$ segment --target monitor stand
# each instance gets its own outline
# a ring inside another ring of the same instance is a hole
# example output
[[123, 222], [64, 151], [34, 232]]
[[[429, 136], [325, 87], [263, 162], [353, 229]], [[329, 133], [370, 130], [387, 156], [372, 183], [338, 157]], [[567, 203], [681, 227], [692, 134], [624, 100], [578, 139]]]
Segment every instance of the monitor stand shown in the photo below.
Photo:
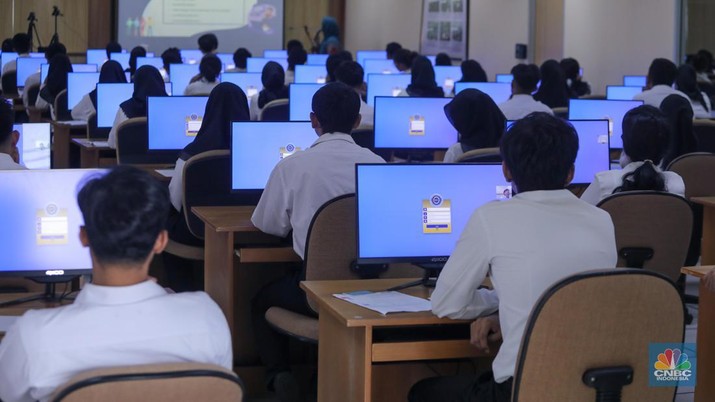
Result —
[[37, 301], [41, 301], [47, 303], [58, 303], [63, 300], [62, 295], [58, 296], [56, 290], [56, 285], [59, 283], [65, 283], [70, 282], [79, 277], [80, 276], [63, 276], [50, 279], [42, 278], [26, 278], [39, 283], [44, 283], [45, 289], [43, 294], [35, 295], [8, 301], [0, 303], [0, 308], [18, 305]]
[[423, 264], [414, 264], [421, 268], [425, 271], [422, 279], [416, 281], [410, 282], [403, 284], [387, 289], [387, 291], [397, 291], [417, 286], [431, 287], [432, 289], [436, 284], [437, 278], [445, 263], [427, 263]]

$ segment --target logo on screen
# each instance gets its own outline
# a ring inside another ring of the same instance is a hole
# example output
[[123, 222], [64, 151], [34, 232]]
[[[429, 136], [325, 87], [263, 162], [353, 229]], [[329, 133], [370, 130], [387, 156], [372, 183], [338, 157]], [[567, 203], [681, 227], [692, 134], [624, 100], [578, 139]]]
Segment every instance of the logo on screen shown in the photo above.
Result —
[[423, 200], [422, 203], [422, 215], [421, 215], [424, 234], [428, 234], [451, 233], [451, 201], [445, 199], [439, 194], [434, 194], [427, 200]]
[[499, 200], [507, 200], [511, 198], [513, 194], [512, 193], [512, 187], [510, 186], [496, 186], [496, 199]]
[[186, 131], [185, 129], [186, 136], [195, 137], [198, 133], [201, 127], [202, 123], [202, 117], [196, 114], [192, 114], [185, 117], [186, 125]]
[[688, 350], [694, 357], [696, 352], [696, 345], [691, 343], [681, 344], [656, 344], [649, 344], [649, 356], [652, 363], [653, 361], [653, 370], [651, 374], [649, 382], [650, 386], [664, 387], [687, 386], [695, 386], [696, 378], [695, 374], [696, 370], [695, 359], [691, 359], [691, 356], [683, 351]]
[[317, 77], [316, 82], [319, 84], [325, 84], [326, 82], [326, 77], [322, 76], [321, 77]]
[[36, 210], [36, 241], [38, 245], [60, 245], [68, 243], [68, 238], [69, 226], [67, 213], [67, 209], [60, 209], [55, 203], [49, 203], [42, 209]]
[[411, 136], [425, 136], [425, 118], [420, 115], [415, 115], [410, 117], [409, 134]]
[[279, 149], [280, 155], [280, 159], [283, 159], [301, 150], [301, 148], [294, 145], [294, 144], [290, 143]]

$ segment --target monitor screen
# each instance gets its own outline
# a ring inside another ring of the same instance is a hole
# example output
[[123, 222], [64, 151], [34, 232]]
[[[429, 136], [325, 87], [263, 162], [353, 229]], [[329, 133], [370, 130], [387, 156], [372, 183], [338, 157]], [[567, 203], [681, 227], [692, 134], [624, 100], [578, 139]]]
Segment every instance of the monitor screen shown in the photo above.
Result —
[[163, 69], [163, 60], [159, 57], [141, 57], [137, 58], [137, 68], [138, 68], [145, 65], [149, 65], [153, 66], [157, 69], [159, 70]]
[[[14, 52], [3, 52], [0, 56], [0, 71], [3, 69], [5, 65], [11, 61], [15, 60], [18, 58], [18, 54]], [[30, 58], [38, 58], [45, 59], [45, 57], [44, 53], [30, 53]]]
[[493, 101], [497, 104], [503, 103], [509, 100], [512, 94], [511, 84], [507, 83], [491, 82], [457, 82], [455, 86], [455, 93], [457, 94], [466, 89], [476, 89], [481, 91], [490, 96]]
[[227, 53], [217, 53], [216, 56], [221, 60], [223, 67], [222, 66], [222, 71], [235, 68], [235, 64], [233, 58], [233, 54]]
[[318, 137], [310, 122], [234, 122], [232, 129], [232, 146], [231, 150], [232, 164], [232, 189], [237, 190], [263, 190], [273, 169], [280, 160], [297, 152], [307, 149], [316, 141]]
[[626, 86], [634, 86], [645, 87], [647, 84], [647, 78], [646, 76], [636, 75], [625, 75], [623, 79], [623, 85]]
[[88, 49], [86, 52], [86, 60], [87, 64], [95, 64], [98, 66], [102, 66], [107, 60], [107, 54], [106, 49]]
[[387, 52], [383, 50], [384, 51], [376, 50], [367, 50], [363, 51], [356, 51], [356, 61], [365, 68], [365, 60], [370, 59], [387, 59]]
[[41, 64], [41, 83], [44, 83], [48, 74], [49, 70], [49, 64], [45, 63]]
[[17, 145], [20, 158], [20, 164], [30, 169], [51, 169], [51, 144], [50, 123], [25, 123], [23, 124], [17, 124], [13, 126], [13, 130], [20, 132], [20, 140]]
[[192, 97], [177, 96], [173, 97], [148, 97], [148, 144], [150, 150], [180, 150], [193, 141], [201, 127], [208, 97], [190, 96]]
[[380, 96], [396, 97], [406, 89], [410, 85], [411, 79], [411, 74], [369, 74], [367, 77], [367, 101], [368, 105], [373, 106], [375, 97]]
[[[72, 64], [73, 72], [78, 73], [98, 73], [97, 65], [93, 64]], [[42, 64], [41, 69], [41, 82], [45, 83], [49, 70], [49, 64]]]
[[252, 73], [262, 73], [264, 67], [268, 62], [273, 61], [279, 63], [283, 67], [284, 71], [288, 69], [288, 63], [287, 58], [247, 58], [247, 72]]
[[291, 84], [289, 89], [290, 93], [289, 113], [290, 121], [309, 121], [312, 110], [312, 100], [314, 95], [324, 84]]
[[180, 53], [183, 63], [190, 64], [196, 64], [200, 63], [200, 62], [203, 57], [203, 53], [198, 49], [180, 49]]
[[615, 149], [622, 149], [622, 121], [625, 114], [630, 110], [643, 104], [643, 101], [623, 100], [603, 100], [581, 99], [571, 99], [569, 106], [569, 120], [576, 120], [603, 119], [609, 120], [610, 148]]
[[0, 171], [0, 193], [11, 196], [0, 197], [0, 209], [13, 212], [5, 216], [0, 232], [0, 241], [3, 257], [0, 261], [0, 275], [34, 277], [89, 274], [92, 266], [89, 250], [82, 246], [79, 237], [79, 228], [84, 222], [76, 200], [77, 192], [88, 176], [100, 174], [101, 170], [78, 170], [63, 169], [51, 170]]
[[179, 96], [183, 95], [192, 78], [199, 74], [199, 64], [172, 64], [170, 67], [170, 80], [173, 85], [173, 94]]
[[496, 77], [496, 82], [501, 83], [508, 83], [510, 84], [513, 80], [513, 75], [509, 74], [497, 74]]
[[365, 76], [372, 74], [397, 74], [401, 72], [395, 67], [393, 60], [383, 59], [366, 59], [363, 64], [364, 68]]
[[[110, 53], [110, 59], [119, 62], [122, 68], [126, 70], [130, 68], [129, 64], [130, 56], [129, 52], [124, 51], [121, 53]], [[153, 57], [156, 55], [152, 52], [147, 52], [145, 57]]]
[[434, 68], [436, 65], [436, 55], [429, 55], [431, 56], [426, 56], [431, 63]]
[[71, 110], [78, 104], [86, 94], [88, 94], [94, 90], [99, 80], [100, 73], [95, 72], [91, 73], [74, 72], [72, 73], [68, 73], [67, 90], [67, 99], [68, 109]]
[[634, 96], [642, 92], [643, 88], [639, 86], [607, 86], [606, 98], [609, 100], [633, 100]]
[[437, 85], [442, 87], [445, 93], [445, 94], [449, 94], [453, 91], [455, 83], [462, 78], [461, 66], [434, 66], [435, 73], [435, 77]]
[[286, 50], [264, 50], [263, 55], [264, 58], [280, 58], [280, 59], [284, 58], [288, 59], [288, 51]]
[[327, 62], [327, 58], [330, 56], [326, 54], [309, 54], [307, 58], [307, 60], [306, 64], [309, 65], [320, 65], [325, 66]]
[[572, 184], [590, 184], [593, 180], [596, 174], [610, 169], [610, 153], [608, 131], [608, 120], [571, 120], [570, 122], [576, 130], [579, 138], [579, 148], [575, 164], [575, 172]]
[[19, 89], [25, 86], [25, 83], [28, 77], [36, 73], [41, 72], [41, 66], [47, 63], [46, 59], [36, 58], [17, 58], [17, 69], [16, 84]]
[[307, 65], [295, 65], [295, 76], [294, 82], [298, 84], [308, 83], [326, 84], [327, 71], [325, 66]]
[[243, 90], [247, 97], [250, 105], [250, 98], [253, 96], [258, 94], [263, 88], [261, 77], [262, 73], [223, 73], [221, 76], [221, 82], [229, 82], [235, 84]]
[[[99, 128], [110, 128], [113, 126], [120, 104], [132, 97], [134, 89], [133, 83], [99, 83], [97, 86], [97, 124]], [[172, 83], [165, 83], [165, 89], [168, 95], [172, 93]]]
[[469, 219], [475, 210], [486, 203], [511, 198], [511, 185], [505, 180], [501, 165], [451, 164], [358, 164], [356, 168], [357, 221], [358, 263], [377, 263], [410, 262], [414, 263], [445, 262], [454, 249]]
[[376, 97], [375, 102], [375, 118], [374, 131], [376, 148], [401, 149], [446, 149], [457, 142], [457, 131], [448, 120], [444, 112], [444, 106], [452, 100], [448, 98], [423, 98], [401, 97]]

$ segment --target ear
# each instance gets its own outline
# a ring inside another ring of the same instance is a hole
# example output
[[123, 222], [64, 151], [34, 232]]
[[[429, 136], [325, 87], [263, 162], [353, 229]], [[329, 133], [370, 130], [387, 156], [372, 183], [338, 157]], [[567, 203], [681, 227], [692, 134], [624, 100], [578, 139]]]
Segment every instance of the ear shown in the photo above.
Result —
[[88, 247], [90, 246], [88, 237], [87, 235], [85, 226], [80, 226], [80, 231], [79, 235], [80, 243], [81, 243], [83, 247]]
[[11, 134], [11, 146], [14, 147], [18, 144], [20, 137], [20, 133], [17, 131], [13, 131]]
[[353, 130], [357, 129], [360, 125], [362, 120], [362, 118], [361, 114], [358, 114], [357, 118], [352, 128], [353, 128]]
[[154, 246], [152, 250], [154, 254], [161, 254], [167, 246], [169, 238], [168, 235], [168, 230], [164, 230], [159, 233], [159, 234], [155, 242]]
[[569, 172], [566, 179], [566, 184], [565, 182], [564, 187], [567, 187], [572, 181], [574, 177], [575, 173], [575, 165], [572, 165], [569, 170]]
[[502, 168], [503, 174], [507, 182], [511, 183], [512, 182], [513, 182], [512, 174], [509, 169], [505, 163], [506, 162], [502, 162]]

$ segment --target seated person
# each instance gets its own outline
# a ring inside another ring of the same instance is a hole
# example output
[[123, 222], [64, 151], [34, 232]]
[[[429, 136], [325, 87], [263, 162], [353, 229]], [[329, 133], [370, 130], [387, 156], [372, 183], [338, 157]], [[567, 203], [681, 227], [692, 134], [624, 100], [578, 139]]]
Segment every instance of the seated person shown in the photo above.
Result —
[[[319, 138], [309, 149], [294, 154], [280, 161], [273, 171], [252, 217], [253, 223], [260, 231], [285, 238], [292, 230], [293, 248], [302, 259], [309, 226], [314, 214], [323, 204], [332, 199], [355, 191], [355, 163], [384, 163], [383, 159], [370, 151], [355, 144], [350, 134], [360, 123], [360, 99], [353, 89], [342, 83], [330, 83], [318, 90], [312, 100], [311, 122]], [[277, 306], [307, 315], [312, 314], [307, 305], [304, 292], [298, 287], [303, 274], [296, 272], [264, 287], [253, 300], [252, 311], [253, 328], [259, 355], [267, 368], [266, 382], [268, 387], [276, 391], [281, 401], [299, 400], [296, 394], [297, 385], [295, 379], [289, 371], [288, 358], [288, 339], [273, 329], [265, 319], [265, 313], [270, 307]]]
[[689, 99], [694, 116], [697, 119], [710, 119], [712, 110], [710, 97], [699, 89], [695, 70], [691, 65], [684, 64], [678, 68], [678, 74], [676, 79], [675, 86], [678, 90], [686, 95]]
[[48, 74], [46, 80], [41, 87], [38, 97], [35, 104], [38, 109], [45, 110], [49, 108], [52, 120], [57, 120], [58, 118], [55, 108], [55, 100], [59, 94], [67, 89], [68, 81], [68, 73], [72, 72], [73, 68], [69, 57], [65, 54], [56, 54], [49, 62]]
[[302, 47], [300, 48], [295, 47], [289, 52], [288, 57], [288, 68], [285, 75], [285, 85], [289, 85], [295, 82], [295, 69], [296, 65], [304, 65], [307, 61], [307, 53]]
[[[18, 58], [30, 57], [31, 45], [31, 37], [25, 33], [19, 33], [14, 35], [12, 39], [12, 44], [14, 52], [18, 54]], [[3, 66], [2, 71], [2, 75], [5, 75], [7, 73], [16, 71], [17, 67], [16, 60], [11, 60]]]
[[386, 45], [386, 51], [387, 59], [389, 60], [393, 60], [396, 53], [398, 50], [402, 49], [402, 45], [399, 43], [395, 42], [391, 42]]
[[366, 92], [366, 86], [364, 82], [364, 70], [359, 63], [351, 61], [347, 61], [342, 63], [336, 72], [337, 81], [345, 84], [353, 88], [360, 97], [360, 107], [361, 123], [358, 129], [372, 129], [374, 126], [374, 108], [366, 103], [363, 98]]
[[499, 105], [499, 107], [507, 120], [518, 120], [534, 112], [541, 112], [553, 114], [552, 110], [544, 104], [535, 100], [531, 94], [535, 91], [540, 80], [540, 72], [538, 67], [533, 64], [518, 64], [512, 68], [511, 73], [513, 76], [513, 80], [511, 84], [512, 92], [511, 98], [507, 101]]
[[[95, 89], [88, 94], [84, 95], [80, 101], [71, 111], [72, 120], [81, 120], [88, 121], [91, 116], [97, 112], [97, 90], [95, 85]], [[98, 83], [126, 83], [126, 76], [120, 64], [117, 61], [109, 60], [102, 65]]]
[[233, 53], [234, 68], [228, 69], [227, 68], [226, 72], [238, 72], [243, 73], [247, 72], [247, 59], [252, 57], [252, 54], [245, 48], [239, 48]]
[[656, 58], [651, 64], [647, 76], [646, 87], [644, 91], [634, 96], [633, 100], [643, 100], [644, 104], [659, 108], [663, 100], [669, 95], [676, 94], [688, 99], [687, 95], [673, 88], [673, 86], [678, 74], [677, 66], [670, 60], [662, 58]]
[[123, 50], [122, 46], [118, 42], [112, 41], [107, 44], [105, 48], [107, 59], [108, 60], [112, 59], [111, 58], [111, 54], [114, 53], [121, 53]]
[[435, 66], [452, 66], [452, 60], [450, 56], [448, 54], [444, 53], [440, 53], [436, 55], [435, 64]]
[[577, 98], [592, 94], [591, 93], [591, 89], [589, 84], [582, 80], [580, 73], [581, 68], [577, 60], [573, 58], [564, 58], [560, 63], [565, 75], [571, 99], [572, 98]]
[[682, 178], [675, 172], [663, 171], [658, 167], [666, 151], [670, 135], [670, 129], [663, 113], [655, 107], [644, 105], [629, 111], [624, 117], [622, 124], [622, 131], [623, 149], [620, 162], [623, 170], [611, 170], [598, 173], [591, 184], [582, 195], [581, 199], [591, 204], [595, 205], [611, 194], [624, 191], [640, 190], [667, 191], [684, 197], [685, 190]]
[[202, 58], [199, 67], [199, 74], [192, 78], [189, 84], [185, 89], [184, 94], [186, 96], [208, 96], [211, 92], [219, 83], [219, 77], [221, 72], [222, 66], [221, 60], [214, 54], [208, 54]]
[[168, 189], [147, 173], [132, 167], [120, 166], [105, 175], [93, 178], [84, 185], [76, 198], [85, 221], [79, 232], [81, 243], [89, 248], [93, 260], [92, 283], [85, 284], [73, 304], [55, 308], [28, 311], [13, 324], [0, 345], [0, 398], [7, 402], [40, 400], [45, 402], [55, 389], [79, 373], [100, 368], [147, 364], [194, 362], [219, 365], [232, 370], [232, 341], [227, 322], [220, 308], [203, 292], [176, 294], [164, 289], [148, 276], [149, 267], [155, 255], [161, 253], [167, 244], [168, 237], [164, 227], [170, 206]]
[[[472, 375], [454, 378], [436, 378], [424, 380], [413, 387], [408, 398], [412, 402], [438, 401], [442, 402], [463, 401], [492, 402], [511, 401], [512, 382], [518, 353], [528, 317], [534, 305], [545, 290], [564, 278], [591, 269], [614, 268], [618, 260], [613, 223], [608, 213], [580, 200], [565, 188], [573, 178], [575, 161], [579, 145], [576, 131], [566, 122], [544, 113], [534, 113], [515, 123], [503, 137], [501, 148], [505, 178], [512, 183], [515, 196], [510, 200], [490, 203], [477, 209], [470, 218], [455, 249], [441, 272], [431, 299], [433, 313], [440, 317], [456, 319], [477, 319], [472, 325], [472, 341], [481, 349], [488, 351], [488, 340], [504, 339], [492, 364], [493, 373], [483, 375], [479, 381]], [[478, 289], [488, 275], [492, 278], [494, 290]]]
[[410, 73], [414, 59], [418, 56], [418, 54], [407, 49], [401, 48], [395, 52], [393, 58], [393, 62], [398, 71], [402, 73]]
[[336, 82], [335, 72], [342, 63], [346, 61], [354, 61], [351, 53], [346, 51], [342, 51], [332, 55], [329, 55], [326, 61], [326, 69], [328, 75], [326, 79], [327, 82]]
[[262, 71], [262, 79], [263, 88], [259, 93], [252, 96], [250, 104], [250, 116], [253, 121], [258, 120], [263, 109], [267, 104], [275, 100], [289, 98], [289, 89], [285, 84], [285, 73], [282, 66], [274, 61], [269, 61], [264, 67]]
[[304, 49], [303, 43], [300, 41], [295, 39], [291, 39], [286, 43], [286, 47], [285, 47], [287, 54], [289, 54], [295, 49]]
[[23, 170], [27, 168], [19, 164], [20, 157], [17, 145], [20, 139], [20, 133], [14, 130], [13, 126], [15, 119], [15, 113], [12, 107], [4, 98], [0, 98], [0, 170]]
[[544, 62], [540, 67], [541, 83], [536, 92], [533, 96], [535, 100], [541, 102], [550, 108], [568, 107], [570, 96], [565, 75], [561, 66], [557, 61], [552, 59]]
[[475, 60], [466, 60], [461, 63], [461, 67], [462, 77], [458, 82], [488, 82], [487, 75], [480, 63]]
[[166, 83], [170, 82], [171, 64], [183, 64], [183, 62], [179, 48], [173, 47], [164, 51], [161, 55], [162, 60], [163, 68], [160, 72]]
[[456, 162], [464, 153], [481, 148], [494, 148], [498, 146], [506, 127], [506, 119], [491, 97], [476, 89], [466, 89], [456, 95], [452, 101], [445, 106], [444, 111], [449, 121], [459, 133], [459, 142], [450, 147], [445, 154], [444, 163]]
[[137, 71], [137, 59], [140, 57], [146, 57], [147, 53], [145, 48], [141, 46], [137, 46], [131, 50], [130, 55], [129, 64], [129, 68], [124, 71], [130, 73], [130, 77], [132, 82], [134, 81], [134, 76]]
[[[37, 98], [39, 96], [39, 92], [36, 97], [30, 100], [30, 93], [29, 88], [33, 86], [40, 86], [44, 83], [41, 82], [41, 72], [38, 72], [31, 74], [26, 80], [24, 84], [24, 90], [22, 94], [23, 103], [26, 108], [30, 106], [36, 106]], [[50, 45], [45, 51], [45, 58], [48, 62], [53, 59], [55, 55], [67, 53], [66, 46], [59, 42]], [[27, 112], [29, 115], [29, 110]]]
[[210, 54], [215, 54], [217, 51], [219, 43], [218, 44], [218, 39], [216, 35], [212, 33], [208, 33], [200, 36], [197, 41], [200, 50], [204, 56]]
[[436, 83], [435, 70], [428, 58], [423, 56], [417, 56], [412, 63], [411, 68], [411, 83], [397, 96], [422, 97], [445, 97], [443, 88]]

